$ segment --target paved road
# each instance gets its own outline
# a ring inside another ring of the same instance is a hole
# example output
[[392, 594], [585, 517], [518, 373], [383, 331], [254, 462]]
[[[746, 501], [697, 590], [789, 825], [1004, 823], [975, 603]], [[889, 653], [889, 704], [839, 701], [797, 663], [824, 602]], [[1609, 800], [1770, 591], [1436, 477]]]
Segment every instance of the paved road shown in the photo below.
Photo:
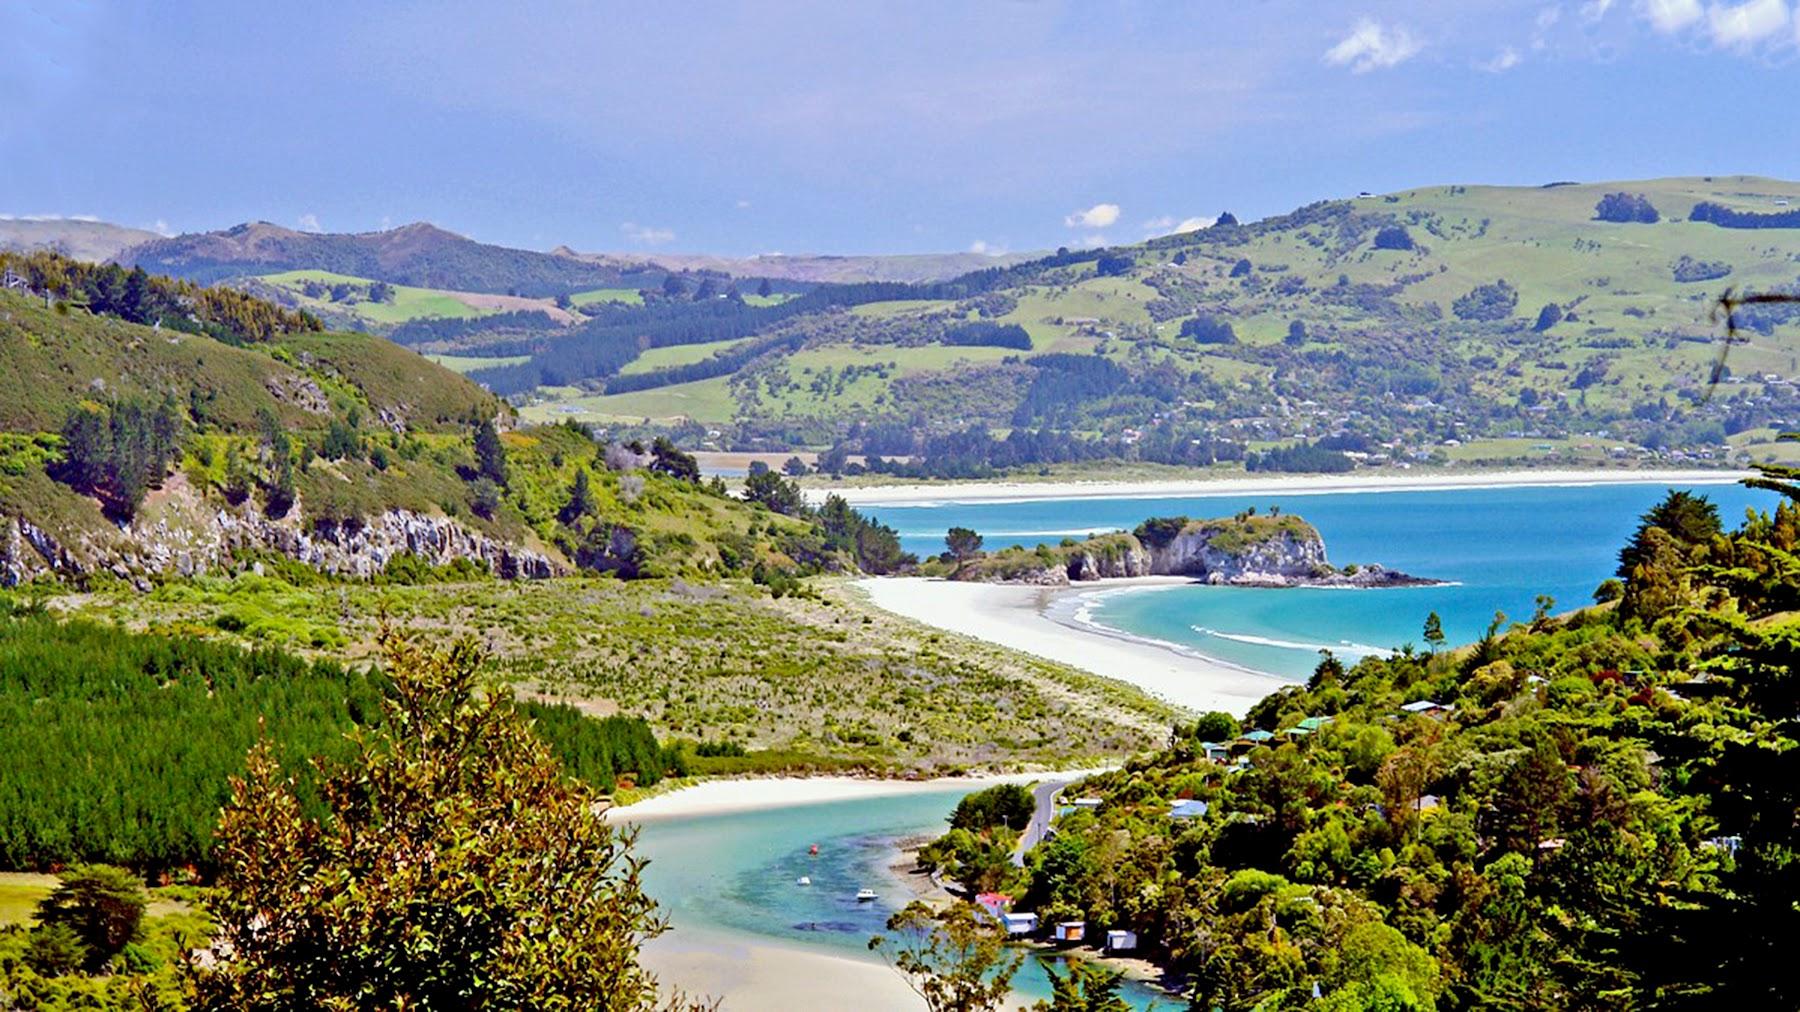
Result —
[[1043, 781], [1033, 788], [1034, 810], [1031, 820], [1021, 834], [1018, 847], [1012, 856], [1014, 866], [1023, 867], [1025, 855], [1048, 835], [1055, 814], [1057, 794], [1072, 781]]

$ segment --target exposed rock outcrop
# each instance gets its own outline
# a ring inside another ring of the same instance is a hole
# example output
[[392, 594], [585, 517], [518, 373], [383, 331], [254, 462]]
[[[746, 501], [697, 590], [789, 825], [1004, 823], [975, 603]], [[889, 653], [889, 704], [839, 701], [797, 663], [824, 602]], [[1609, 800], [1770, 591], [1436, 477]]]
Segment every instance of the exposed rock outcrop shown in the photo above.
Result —
[[85, 535], [76, 546], [66, 545], [28, 520], [6, 517], [0, 533], [0, 583], [10, 586], [44, 573], [78, 577], [102, 570], [141, 584], [153, 575], [190, 575], [234, 569], [245, 555], [274, 553], [334, 575], [366, 579], [381, 573], [394, 557], [410, 554], [435, 567], [465, 560], [480, 563], [499, 576], [511, 579], [538, 579], [559, 575], [567, 569], [544, 553], [476, 532], [451, 518], [395, 509], [354, 524], [311, 524], [300, 507], [276, 521], [251, 508], [227, 509], [190, 502], [104, 536]]
[[1134, 532], [1103, 535], [1060, 547], [1000, 552], [962, 567], [953, 579], [1055, 586], [1101, 579], [1159, 575], [1184, 576], [1216, 585], [1275, 587], [1312, 586], [1374, 587], [1421, 585], [1437, 583], [1374, 565], [1335, 569], [1327, 560], [1323, 539], [1313, 527], [1296, 517], [1240, 517], [1217, 520], [1152, 522]]

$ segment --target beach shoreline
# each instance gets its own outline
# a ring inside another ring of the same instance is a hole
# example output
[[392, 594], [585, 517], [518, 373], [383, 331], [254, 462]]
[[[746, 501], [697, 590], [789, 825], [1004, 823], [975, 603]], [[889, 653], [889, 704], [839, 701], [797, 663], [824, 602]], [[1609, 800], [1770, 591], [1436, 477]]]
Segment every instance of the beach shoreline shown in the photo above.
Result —
[[912, 577], [884, 577], [861, 580], [856, 585], [875, 606], [930, 626], [1052, 660], [1137, 687], [1173, 705], [1196, 712], [1219, 710], [1240, 716], [1261, 699], [1291, 682], [1279, 677], [1230, 664], [1167, 644], [1134, 637], [1081, 620], [1082, 599], [1090, 595], [1180, 586], [1194, 582], [1186, 577], [1146, 577], [1090, 581], [1065, 588], [950, 581]]
[[853, 506], [900, 506], [951, 503], [1013, 502], [1107, 498], [1166, 498], [1416, 491], [1627, 484], [1732, 484], [1751, 473], [1742, 471], [1685, 469], [1589, 470], [1501, 470], [1460, 473], [1451, 471], [1334, 475], [1272, 475], [1126, 481], [1049, 480], [1045, 481], [952, 482], [806, 488], [808, 502], [819, 503], [828, 495], [840, 496]]
[[1047, 779], [1077, 779], [1103, 771], [1105, 767], [1074, 770], [1040, 770], [920, 779], [845, 776], [841, 775], [747, 777], [709, 779], [627, 805], [608, 807], [604, 816], [610, 821], [636, 823], [717, 816], [910, 794], [944, 792], [962, 789], [972, 792], [1001, 783], [1026, 783]]

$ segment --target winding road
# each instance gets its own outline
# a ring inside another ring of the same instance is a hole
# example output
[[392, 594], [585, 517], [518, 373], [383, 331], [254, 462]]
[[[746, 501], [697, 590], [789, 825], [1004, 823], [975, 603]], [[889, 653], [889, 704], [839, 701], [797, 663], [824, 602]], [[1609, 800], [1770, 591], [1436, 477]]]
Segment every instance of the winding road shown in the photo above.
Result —
[[1012, 856], [1012, 864], [1017, 867], [1023, 867], [1026, 854], [1049, 835], [1056, 808], [1056, 799], [1062, 789], [1073, 781], [1067, 780], [1054, 780], [1041, 782], [1033, 788], [1034, 810], [1030, 821], [1020, 835], [1019, 843]]

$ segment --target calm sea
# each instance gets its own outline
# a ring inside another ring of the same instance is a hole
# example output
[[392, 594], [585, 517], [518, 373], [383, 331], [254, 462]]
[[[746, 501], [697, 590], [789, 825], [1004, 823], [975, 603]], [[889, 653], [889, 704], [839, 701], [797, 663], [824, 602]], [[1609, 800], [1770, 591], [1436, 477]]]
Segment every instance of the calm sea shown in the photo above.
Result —
[[[1538, 594], [1550, 594], [1558, 611], [1588, 603], [1596, 586], [1614, 571], [1617, 551], [1635, 527], [1639, 515], [1667, 492], [1666, 484], [1138, 499], [1095, 499], [866, 507], [900, 532], [906, 549], [924, 555], [943, 551], [943, 533], [953, 525], [981, 531], [990, 550], [1015, 544], [1029, 546], [1133, 527], [1147, 516], [1221, 516], [1252, 507], [1301, 515], [1319, 529], [1333, 564], [1373, 563], [1448, 582], [1445, 586], [1374, 590], [1226, 588], [1195, 586], [1096, 593], [1083, 602], [1082, 616], [1121, 632], [1175, 644], [1230, 663], [1288, 677], [1304, 677], [1327, 648], [1348, 661], [1407, 643], [1423, 648], [1422, 630], [1427, 613], [1436, 611], [1452, 644], [1477, 639], [1498, 610], [1516, 621], [1530, 618]], [[1776, 495], [1729, 484], [1691, 486], [1716, 503], [1727, 526], [1735, 526], [1747, 508], [1772, 509]]]

